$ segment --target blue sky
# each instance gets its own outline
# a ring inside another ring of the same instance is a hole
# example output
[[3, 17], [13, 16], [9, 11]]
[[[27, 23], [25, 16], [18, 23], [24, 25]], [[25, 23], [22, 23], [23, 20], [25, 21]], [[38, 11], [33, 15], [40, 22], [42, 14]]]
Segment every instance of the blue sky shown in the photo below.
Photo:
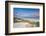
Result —
[[39, 9], [33, 8], [14, 8], [14, 16], [21, 18], [39, 18]]

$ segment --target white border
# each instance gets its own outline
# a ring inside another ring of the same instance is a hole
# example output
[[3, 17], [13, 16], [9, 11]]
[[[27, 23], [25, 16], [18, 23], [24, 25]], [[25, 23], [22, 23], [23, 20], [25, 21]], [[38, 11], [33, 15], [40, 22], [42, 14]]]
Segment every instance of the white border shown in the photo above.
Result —
[[[27, 5], [23, 4], [25, 5], [21, 4], [13, 4], [15, 5], [12, 4], [10, 5], [9, 6], [9, 33], [21, 32], [27, 32], [38, 31], [42, 31], [43, 29], [43, 6], [41, 5], [35, 5], [29, 4], [31, 5], [25, 4]], [[13, 8], [39, 8], [40, 10], [40, 27], [36, 27], [26, 28], [13, 28]]]

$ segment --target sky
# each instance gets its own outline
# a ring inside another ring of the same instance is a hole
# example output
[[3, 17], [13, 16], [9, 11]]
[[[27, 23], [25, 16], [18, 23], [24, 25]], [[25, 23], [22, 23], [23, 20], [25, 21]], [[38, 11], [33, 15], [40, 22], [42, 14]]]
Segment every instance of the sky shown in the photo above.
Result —
[[35, 8], [13, 8], [14, 12], [13, 10], [14, 14], [14, 16], [18, 17], [19, 18], [39, 18], [39, 9]]

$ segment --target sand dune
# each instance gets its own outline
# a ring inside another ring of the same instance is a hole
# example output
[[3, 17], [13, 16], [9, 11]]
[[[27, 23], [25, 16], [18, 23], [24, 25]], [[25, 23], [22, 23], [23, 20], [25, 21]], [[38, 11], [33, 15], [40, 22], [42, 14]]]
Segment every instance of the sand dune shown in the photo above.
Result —
[[[34, 21], [32, 19], [28, 20], [24, 19], [16, 18], [14, 23], [14, 27], [19, 28], [23, 28], [34, 27], [36, 26]], [[36, 20], [35, 19], [35, 21], [36, 21]]]

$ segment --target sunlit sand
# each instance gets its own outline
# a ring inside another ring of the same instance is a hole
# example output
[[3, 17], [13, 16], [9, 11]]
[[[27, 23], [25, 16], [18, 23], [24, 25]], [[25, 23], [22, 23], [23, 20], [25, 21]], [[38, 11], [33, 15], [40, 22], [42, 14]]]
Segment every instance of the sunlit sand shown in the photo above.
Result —
[[36, 23], [32, 23], [35, 21], [36, 22], [39, 20], [35, 20], [29, 19], [31, 20], [26, 19], [28, 20], [24, 19], [25, 20], [21, 19], [21, 20], [16, 19], [18, 20], [14, 23], [14, 27], [17, 28], [26, 28], [31, 27], [35, 27], [37, 25], [33, 25]]

